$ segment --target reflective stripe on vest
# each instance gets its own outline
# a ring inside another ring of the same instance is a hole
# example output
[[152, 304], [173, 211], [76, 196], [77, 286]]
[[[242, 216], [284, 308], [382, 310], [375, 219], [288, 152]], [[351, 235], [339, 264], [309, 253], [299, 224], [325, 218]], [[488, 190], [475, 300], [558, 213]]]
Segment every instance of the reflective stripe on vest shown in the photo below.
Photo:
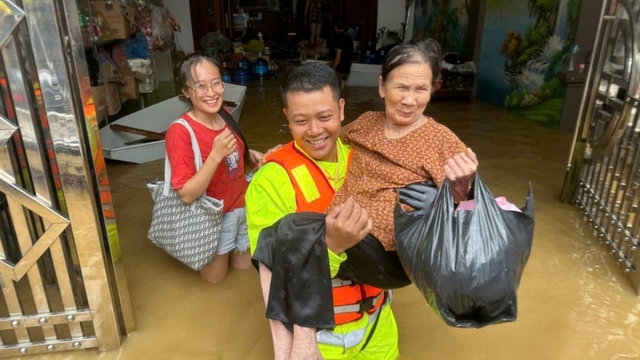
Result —
[[[273, 162], [284, 168], [288, 175], [295, 191], [296, 201], [296, 212], [310, 211], [315, 212], [323, 212], [332, 202], [335, 192], [325, 174], [317, 164], [301, 151], [297, 149], [292, 141], [266, 158], [266, 163]], [[365, 311], [370, 314], [376, 312], [384, 302], [383, 290], [368, 285], [356, 284], [332, 278], [332, 290], [334, 310], [334, 319], [337, 326], [361, 319]], [[353, 151], [350, 151], [346, 165], [350, 163]], [[344, 311], [348, 309], [353, 311]]]
[[332, 281], [332, 288], [334, 311], [334, 316], [336, 325], [344, 324], [359, 320], [363, 317], [364, 311], [371, 315], [384, 303], [384, 291], [378, 288], [363, 284], [354, 283], [348, 280], [343, 280], [335, 278]]
[[[316, 342], [324, 344], [344, 347], [346, 349], [358, 345], [365, 339], [366, 331], [369, 327], [376, 319], [380, 314], [383, 308], [388, 305], [383, 304], [380, 308], [370, 315], [367, 324], [363, 328], [346, 333], [337, 333], [327, 330], [316, 331]], [[375, 332], [375, 329], [371, 330]]]
[[[353, 312], [360, 312], [361, 310], [361, 304], [352, 304], [354, 305], [349, 305], [335, 306], [334, 309], [334, 313], [337, 314], [341, 314]], [[373, 298], [372, 299], [373, 309], [377, 308], [378, 303], [383, 299], [384, 292], [380, 292], [378, 295]]]
[[296, 212], [312, 211], [313, 212], [323, 212], [331, 203], [335, 194], [335, 190], [332, 186], [322, 170], [315, 162], [308, 158], [305, 154], [295, 147], [294, 142], [292, 141], [279, 150], [270, 155], [266, 159], [266, 163], [271, 162], [276, 163], [285, 169], [290, 179], [295, 192], [297, 209]]

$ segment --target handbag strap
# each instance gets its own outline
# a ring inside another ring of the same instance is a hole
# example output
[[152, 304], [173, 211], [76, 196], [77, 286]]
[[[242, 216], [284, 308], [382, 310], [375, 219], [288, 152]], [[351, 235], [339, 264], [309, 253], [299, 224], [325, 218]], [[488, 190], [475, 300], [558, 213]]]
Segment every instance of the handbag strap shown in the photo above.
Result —
[[[192, 148], [194, 155], [194, 159], [196, 170], [196, 172], [200, 170], [203, 165], [202, 158], [200, 150], [199, 145], [196, 138], [192, 128], [184, 119], [180, 118], [170, 124], [172, 125], [176, 123], [181, 125], [185, 127], [188, 131], [190, 135], [191, 139]], [[163, 192], [166, 197], [169, 193], [170, 188], [171, 174], [172, 174], [168, 156], [165, 149], [165, 165], [164, 178], [165, 180]], [[206, 189], [205, 192], [206, 195]]]

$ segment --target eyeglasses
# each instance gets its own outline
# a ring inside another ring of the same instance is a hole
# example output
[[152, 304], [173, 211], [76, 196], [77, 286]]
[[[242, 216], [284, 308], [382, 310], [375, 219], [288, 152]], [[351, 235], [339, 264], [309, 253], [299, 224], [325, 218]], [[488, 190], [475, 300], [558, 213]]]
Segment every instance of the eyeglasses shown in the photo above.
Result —
[[189, 88], [195, 90], [198, 94], [203, 95], [208, 93], [209, 88], [210, 88], [215, 92], [219, 93], [223, 91], [225, 86], [224, 87], [224, 82], [218, 80], [214, 80], [210, 85], [207, 85], [200, 83], [193, 87], [189, 86], [186, 86]]

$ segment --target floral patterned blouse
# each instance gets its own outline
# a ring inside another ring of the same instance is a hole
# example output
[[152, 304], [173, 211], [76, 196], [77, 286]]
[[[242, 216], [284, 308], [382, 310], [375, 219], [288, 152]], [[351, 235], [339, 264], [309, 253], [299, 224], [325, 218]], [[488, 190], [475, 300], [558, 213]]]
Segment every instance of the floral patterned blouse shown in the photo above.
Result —
[[350, 195], [367, 210], [373, 223], [372, 233], [384, 246], [387, 251], [395, 250], [393, 209], [396, 201], [396, 189], [418, 182], [433, 180], [439, 188], [445, 178], [444, 165], [449, 158], [466, 150], [466, 146], [451, 130], [428, 117], [425, 123], [399, 139], [390, 139], [385, 136], [384, 125], [386, 116], [384, 112], [366, 112], [353, 122], [342, 129], [341, 137], [344, 142], [353, 147], [354, 153], [344, 184], [337, 192], [329, 209], [345, 202]]

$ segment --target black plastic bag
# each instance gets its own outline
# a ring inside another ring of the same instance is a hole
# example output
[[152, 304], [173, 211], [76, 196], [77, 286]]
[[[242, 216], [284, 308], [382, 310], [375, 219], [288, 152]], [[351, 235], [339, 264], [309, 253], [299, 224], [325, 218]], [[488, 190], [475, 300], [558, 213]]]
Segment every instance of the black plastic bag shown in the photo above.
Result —
[[522, 273], [530, 254], [534, 229], [534, 207], [531, 187], [522, 212], [508, 211], [501, 209], [480, 177], [476, 175], [473, 191], [476, 203], [474, 210], [455, 212], [450, 184], [447, 179], [441, 186], [430, 210], [424, 215], [403, 211], [397, 202], [394, 210], [397, 251], [406, 272], [434, 310], [450, 326], [465, 328], [479, 328], [493, 324], [515, 321], [517, 316], [517, 298], [516, 293]]

